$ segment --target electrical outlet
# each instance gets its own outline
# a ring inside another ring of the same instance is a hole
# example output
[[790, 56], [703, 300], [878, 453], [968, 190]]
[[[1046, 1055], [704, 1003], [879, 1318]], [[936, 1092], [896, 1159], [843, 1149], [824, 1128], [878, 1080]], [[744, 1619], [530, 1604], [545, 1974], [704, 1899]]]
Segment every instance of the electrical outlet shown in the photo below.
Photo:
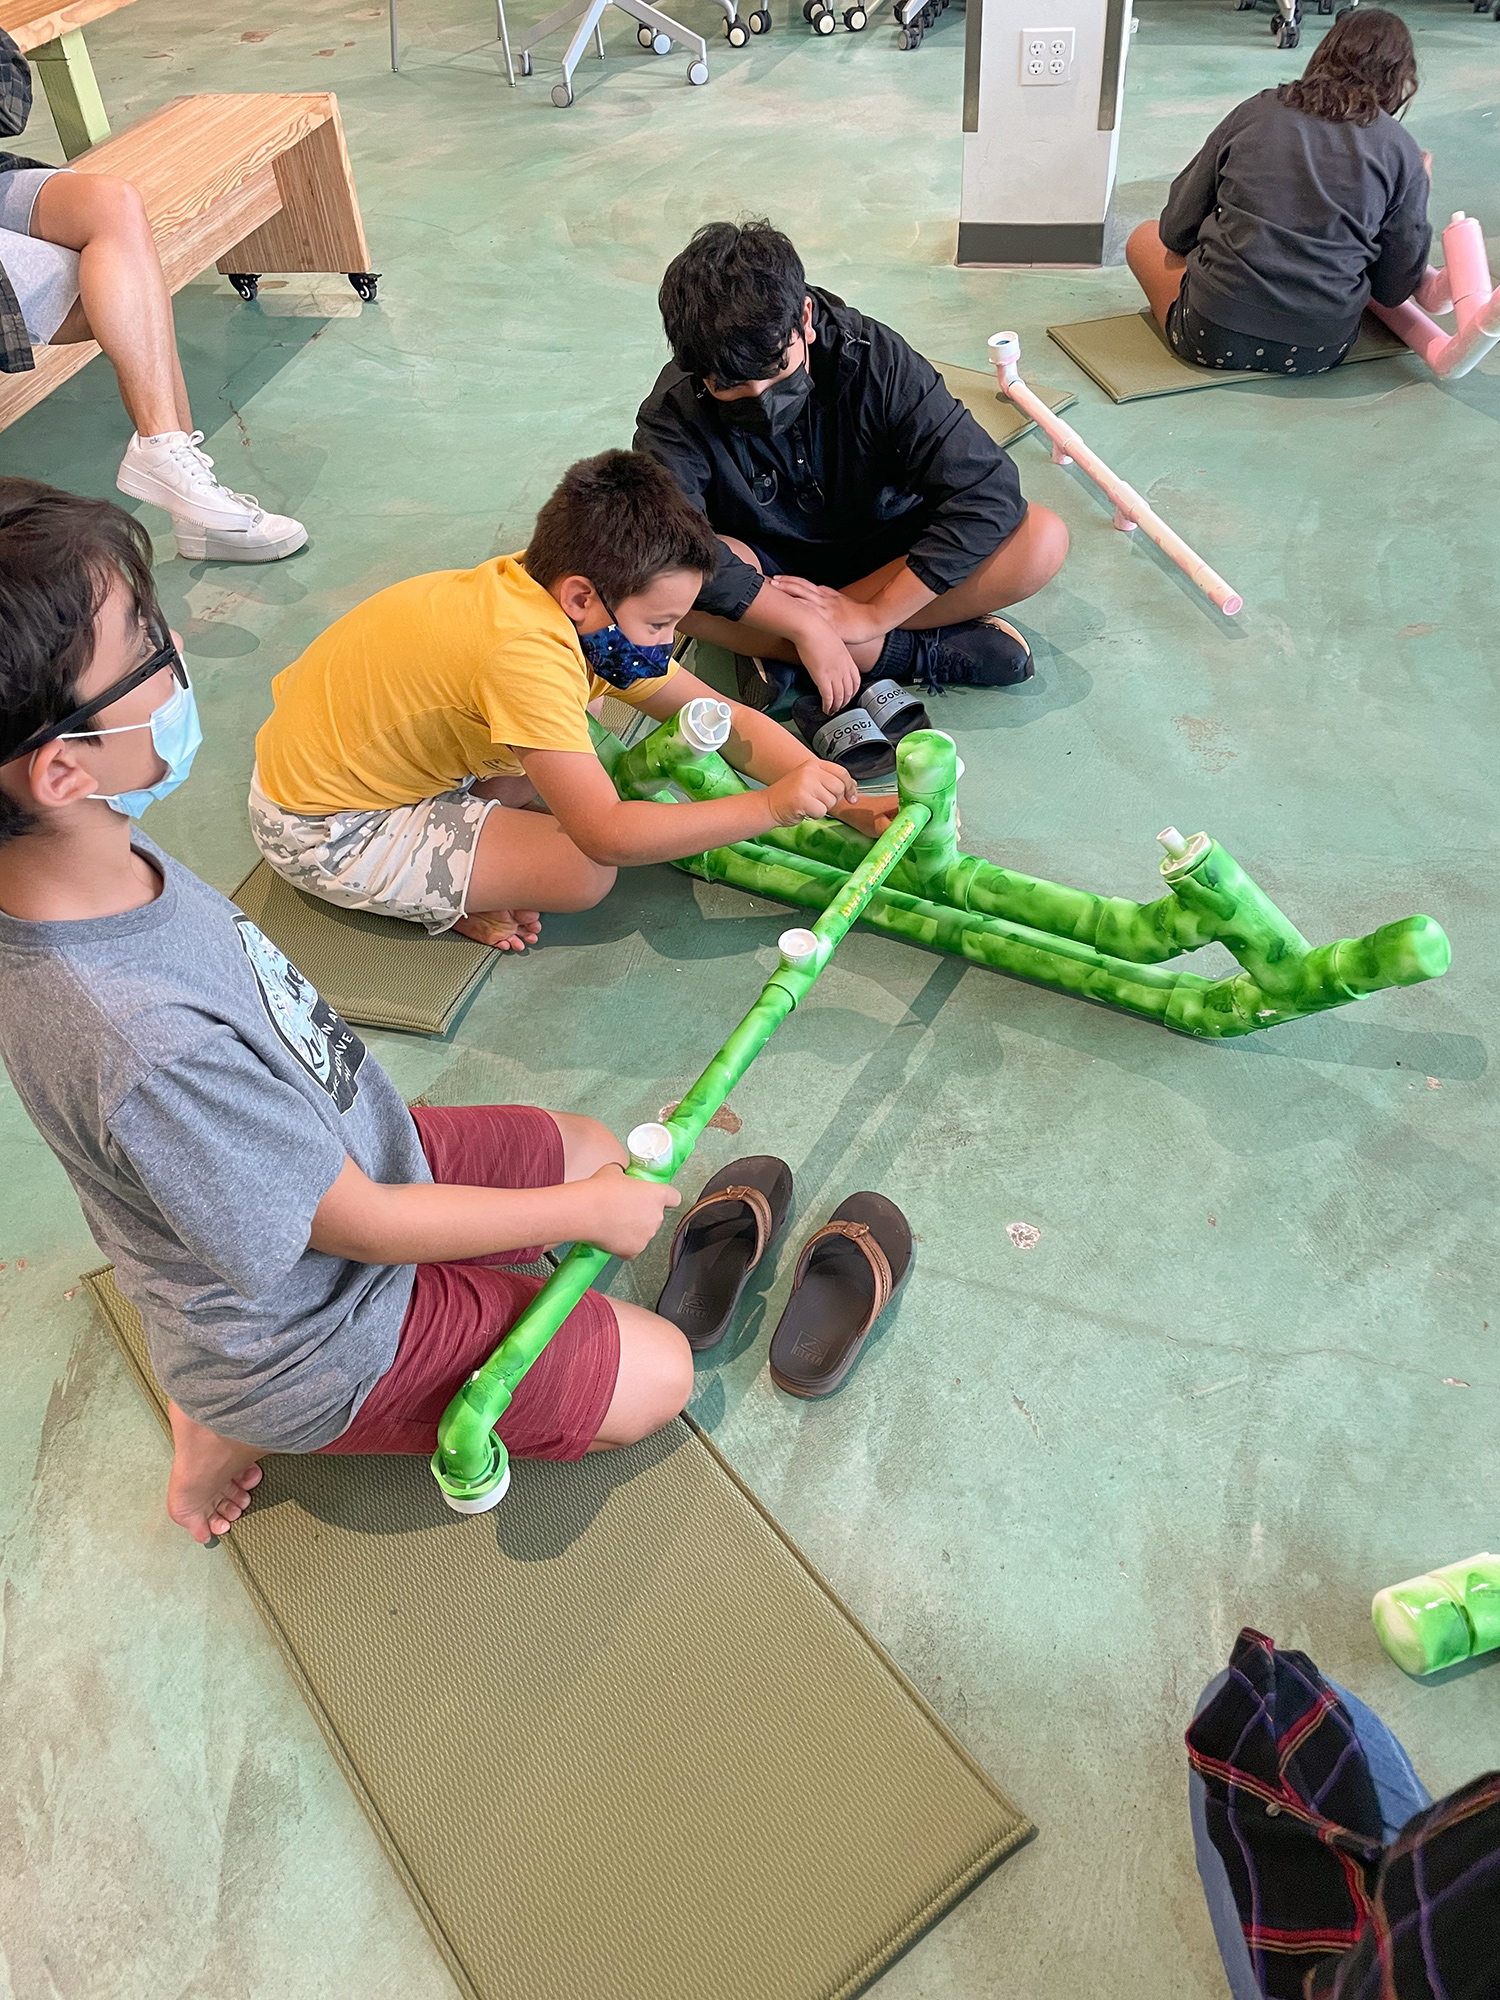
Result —
[[1072, 82], [1074, 73], [1075, 29], [1070, 27], [1023, 30], [1021, 38], [1021, 84], [1026, 87], [1048, 87]]

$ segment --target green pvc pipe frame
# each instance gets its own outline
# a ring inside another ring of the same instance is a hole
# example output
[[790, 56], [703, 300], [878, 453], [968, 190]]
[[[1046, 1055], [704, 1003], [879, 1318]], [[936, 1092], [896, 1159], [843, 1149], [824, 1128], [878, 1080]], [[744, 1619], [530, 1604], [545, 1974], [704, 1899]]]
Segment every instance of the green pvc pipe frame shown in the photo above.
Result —
[[[1147, 905], [1033, 878], [960, 852], [957, 846], [957, 752], [951, 738], [931, 730], [910, 733], [897, 748], [900, 799], [926, 804], [931, 818], [884, 886], [871, 895], [861, 920], [872, 928], [1131, 1013], [1200, 1039], [1225, 1039], [1314, 1014], [1389, 987], [1419, 983], [1445, 973], [1452, 958], [1448, 939], [1434, 919], [1418, 914], [1382, 926], [1366, 937], [1313, 947], [1218, 843], [1202, 832], [1186, 839], [1171, 827], [1159, 835], [1166, 895]], [[820, 820], [768, 831], [761, 839], [686, 858], [676, 864], [690, 873], [804, 907], [823, 908], [870, 848], [868, 840], [836, 820]], [[596, 726], [595, 743], [622, 796], [659, 800], [722, 797], [745, 787], [716, 751], [727, 738], [731, 711], [721, 702], [698, 699], [629, 750]], [[1216, 981], [1181, 969], [1159, 970], [1162, 961], [1215, 942], [1227, 947], [1243, 969]]]
[[[777, 1028], [810, 989], [838, 943], [909, 848], [922, 837], [932, 816], [926, 803], [912, 799], [851, 872], [840, 875], [830, 893], [819, 897], [822, 913], [811, 929], [788, 930], [780, 940], [781, 962], [751, 1007], [667, 1121], [636, 1126], [627, 1139], [632, 1177], [668, 1182], [689, 1158], [699, 1136]], [[487, 1511], [503, 1497], [510, 1479], [508, 1456], [495, 1431], [519, 1383], [570, 1312], [611, 1261], [608, 1251], [578, 1243], [569, 1252], [486, 1363], [470, 1377], [441, 1417], [431, 1469], [447, 1503], [459, 1513]], [[659, 732], [697, 756], [690, 728], [675, 718]]]

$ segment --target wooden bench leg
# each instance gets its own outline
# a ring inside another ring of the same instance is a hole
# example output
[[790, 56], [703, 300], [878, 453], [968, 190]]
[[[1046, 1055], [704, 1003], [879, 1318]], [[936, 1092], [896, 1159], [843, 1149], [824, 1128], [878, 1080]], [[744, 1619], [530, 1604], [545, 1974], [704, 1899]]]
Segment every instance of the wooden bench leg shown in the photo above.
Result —
[[34, 48], [27, 59], [38, 68], [59, 138], [69, 160], [110, 136], [110, 127], [81, 29]]
[[[353, 278], [374, 279], [341, 124], [335, 107], [332, 116], [275, 161], [275, 177], [282, 201], [281, 212], [217, 260], [217, 269], [225, 275], [293, 272], [344, 273]], [[373, 282], [356, 286], [362, 296], [373, 296]]]

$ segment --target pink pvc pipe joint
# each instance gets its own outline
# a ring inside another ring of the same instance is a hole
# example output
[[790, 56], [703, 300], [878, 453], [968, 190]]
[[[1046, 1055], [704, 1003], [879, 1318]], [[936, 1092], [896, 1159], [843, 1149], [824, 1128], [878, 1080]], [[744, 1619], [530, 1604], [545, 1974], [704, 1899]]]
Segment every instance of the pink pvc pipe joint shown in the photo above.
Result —
[[1001, 392], [1037, 425], [1052, 442], [1054, 463], [1076, 462], [1114, 505], [1114, 526], [1125, 531], [1140, 528], [1222, 612], [1231, 617], [1242, 609], [1243, 598], [1170, 528], [1135, 490], [1100, 460], [1073, 428], [1062, 421], [1019, 377], [1020, 340], [1013, 331], [993, 335], [988, 344]]
[[[1468, 373], [1500, 340], [1500, 290], [1493, 286], [1481, 224], [1459, 211], [1443, 231], [1445, 270], [1430, 270], [1412, 298], [1393, 308], [1372, 303], [1371, 310], [1424, 360], [1437, 377], [1456, 379]], [[1454, 332], [1447, 334], [1421, 308], [1445, 312], [1450, 302], [1456, 321]]]

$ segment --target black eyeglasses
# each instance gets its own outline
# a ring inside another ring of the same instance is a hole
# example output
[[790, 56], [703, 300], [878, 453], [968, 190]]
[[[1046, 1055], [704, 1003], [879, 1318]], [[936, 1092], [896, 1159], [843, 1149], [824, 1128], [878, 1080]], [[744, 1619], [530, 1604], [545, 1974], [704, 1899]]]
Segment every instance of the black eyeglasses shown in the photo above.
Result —
[[49, 742], [74, 733], [87, 733], [81, 728], [107, 707], [134, 691], [167, 667], [171, 668], [178, 686], [188, 688], [189, 678], [176, 646], [163, 627], [157, 625], [150, 634], [156, 646], [148, 658], [89, 702], [62, 719], [35, 732], [16, 748], [0, 757], [0, 764], [6, 764], [31, 754]]

